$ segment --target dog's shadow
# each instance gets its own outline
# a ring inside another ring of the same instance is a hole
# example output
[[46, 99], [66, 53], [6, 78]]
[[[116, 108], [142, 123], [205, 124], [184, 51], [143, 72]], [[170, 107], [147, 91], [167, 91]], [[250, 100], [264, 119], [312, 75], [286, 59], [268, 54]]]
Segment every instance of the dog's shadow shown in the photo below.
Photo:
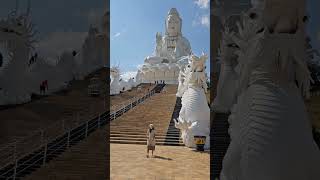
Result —
[[169, 158], [156, 155], [155, 154], [154, 158], [165, 160], [173, 161], [172, 160], [174, 159]]

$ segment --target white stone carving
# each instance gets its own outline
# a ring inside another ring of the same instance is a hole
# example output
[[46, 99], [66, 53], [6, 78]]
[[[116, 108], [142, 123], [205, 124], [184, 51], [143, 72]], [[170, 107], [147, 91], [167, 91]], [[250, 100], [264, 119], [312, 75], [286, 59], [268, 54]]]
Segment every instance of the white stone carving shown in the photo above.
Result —
[[185, 145], [192, 148], [195, 147], [194, 140], [194, 136], [206, 136], [206, 140], [205, 149], [210, 148], [210, 111], [205, 93], [207, 89], [205, 69], [205, 62], [208, 56], [202, 55], [199, 59], [196, 55], [191, 55], [189, 59], [190, 60], [184, 72], [184, 82], [187, 88], [182, 92], [182, 107], [180, 111], [178, 120], [175, 120], [175, 126], [181, 130], [182, 134], [181, 136]]
[[125, 75], [123, 74], [121, 75], [119, 66], [115, 66], [111, 68], [110, 69], [110, 74], [111, 78], [110, 85], [110, 95], [113, 95], [120, 94], [120, 92], [124, 92], [130, 90], [140, 84], [141, 83], [136, 81], [137, 77], [139, 78], [138, 73], [137, 74], [134, 78], [133, 75], [127, 74], [125, 74], [131, 76], [129, 77], [124, 77]]
[[48, 89], [47, 94], [65, 87], [64, 84], [73, 79], [80, 79], [97, 69], [104, 67], [104, 61], [106, 58], [105, 49], [106, 33], [99, 33], [97, 28], [91, 27], [82, 49], [76, 54], [70, 51], [66, 51], [61, 54], [57, 54], [58, 59], [56, 64], [54, 65], [47, 63], [46, 58], [34, 54], [36, 54], [34, 46], [36, 42], [34, 39], [35, 34], [29, 13], [30, 7], [26, 14], [18, 15], [16, 10], [7, 17], [9, 18], [0, 21], [0, 52], [2, 57], [2, 61], [0, 68], [0, 105], [25, 103], [31, 100], [31, 93], [39, 94], [41, 82], [48, 80]]
[[[269, 1], [265, 4], [261, 4], [243, 15], [243, 22], [239, 27], [239, 34], [232, 35], [232, 39], [239, 47], [238, 53], [239, 73], [239, 78], [237, 82], [237, 101], [232, 108], [229, 120], [230, 126], [229, 131], [231, 142], [223, 161], [223, 167], [220, 180], [276, 180], [291, 179], [296, 180], [305, 179], [314, 180], [319, 179], [320, 173], [317, 168], [320, 162], [320, 152], [313, 139], [309, 117], [304, 105], [303, 96], [308, 97], [308, 92], [310, 81], [310, 76], [306, 63], [305, 38], [304, 25], [302, 21], [304, 14], [304, 1], [296, 0], [295, 2], [289, 1]], [[276, 6], [278, 11], [274, 12], [267, 8]]]
[[114, 95], [119, 94], [121, 90], [120, 85], [120, 81], [119, 83], [120, 77], [120, 71], [119, 67], [114, 67], [110, 68], [111, 81], [110, 82], [110, 95]]
[[212, 104], [212, 108], [213, 108], [215, 112], [226, 112], [224, 113], [230, 112], [232, 105], [235, 103], [236, 99], [236, 94], [237, 82], [239, 74], [238, 75], [235, 69], [237, 65], [237, 56], [235, 52], [237, 49], [238, 51], [237, 46], [234, 42], [231, 37], [232, 37], [233, 33], [229, 32], [228, 28], [226, 26], [226, 30], [222, 35], [223, 38], [220, 46], [221, 48], [221, 52], [220, 56], [221, 62], [221, 67], [219, 79], [217, 86], [217, 95], [214, 100]]

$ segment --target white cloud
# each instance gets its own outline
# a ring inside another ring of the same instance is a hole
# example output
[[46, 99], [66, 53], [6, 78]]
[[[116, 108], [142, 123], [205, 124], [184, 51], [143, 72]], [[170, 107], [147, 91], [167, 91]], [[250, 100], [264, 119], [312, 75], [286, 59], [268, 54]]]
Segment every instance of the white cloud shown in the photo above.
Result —
[[87, 34], [87, 32], [53, 32], [49, 34], [48, 35], [48, 36], [40, 41], [36, 46], [38, 51], [40, 55], [46, 58], [47, 60], [54, 61], [57, 59], [57, 56], [61, 55], [62, 52], [68, 50], [79, 50], [83, 44], [85, 38]]
[[121, 33], [119, 32], [115, 34], [114, 37], [117, 37], [121, 35]]
[[209, 15], [205, 15], [201, 17], [201, 24], [204, 26], [209, 27], [210, 25], [210, 20]]
[[138, 68], [136, 69], [141, 69], [144, 64], [140, 64], [136, 66]]
[[207, 9], [209, 6], [209, 0], [195, 0], [195, 2], [193, 2], [199, 6], [199, 7], [203, 9]]
[[196, 19], [192, 21], [192, 26], [196, 26], [200, 25], [208, 28], [209, 26], [210, 28], [210, 19], [209, 15], [203, 15], [196, 18]]
[[115, 33], [112, 37], [111, 40], [113, 40], [121, 35], [126, 32], [126, 28], [124, 28], [119, 32]]
[[124, 73], [120, 75], [123, 80], [127, 81], [131, 78], [135, 78], [137, 74], [137, 71], [127, 71], [129, 72], [124, 72]]
[[115, 34], [111, 37], [111, 40], [113, 40], [121, 35], [121, 32], [119, 32]]

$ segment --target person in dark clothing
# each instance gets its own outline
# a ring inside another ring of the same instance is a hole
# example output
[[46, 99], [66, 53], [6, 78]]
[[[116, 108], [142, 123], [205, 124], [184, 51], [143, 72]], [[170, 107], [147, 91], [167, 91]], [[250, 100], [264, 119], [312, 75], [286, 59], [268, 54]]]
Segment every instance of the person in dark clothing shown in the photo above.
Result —
[[46, 86], [45, 88], [44, 82], [41, 82], [40, 87], [40, 94], [43, 95], [45, 94]]

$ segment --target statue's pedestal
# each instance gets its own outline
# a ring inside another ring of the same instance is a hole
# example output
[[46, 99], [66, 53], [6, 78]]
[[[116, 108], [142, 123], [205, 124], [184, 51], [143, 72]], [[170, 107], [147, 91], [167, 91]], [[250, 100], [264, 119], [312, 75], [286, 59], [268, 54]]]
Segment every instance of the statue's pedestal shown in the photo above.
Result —
[[141, 71], [140, 74], [141, 82], [144, 83], [155, 83], [156, 81], [159, 83], [163, 82], [163, 80], [165, 84], [178, 84], [179, 68], [176, 66], [170, 68], [170, 64], [169, 67], [163, 68], [160, 67], [160, 68], [156, 65], [153, 66], [150, 66], [148, 71]]

